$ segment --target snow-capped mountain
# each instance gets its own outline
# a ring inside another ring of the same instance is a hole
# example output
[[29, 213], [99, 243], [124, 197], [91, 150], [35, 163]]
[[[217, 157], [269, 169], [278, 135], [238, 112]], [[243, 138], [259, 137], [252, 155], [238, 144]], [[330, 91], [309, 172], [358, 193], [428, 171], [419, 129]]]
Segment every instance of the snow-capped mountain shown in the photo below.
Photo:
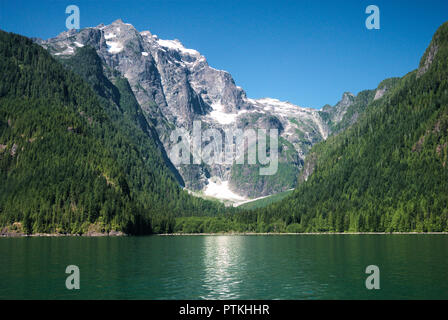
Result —
[[175, 128], [184, 128], [191, 132], [194, 120], [200, 120], [208, 127], [222, 129], [230, 127], [247, 128], [278, 128], [280, 137], [279, 146], [280, 151], [279, 158], [280, 165], [278, 174], [271, 177], [249, 178], [254, 169], [249, 166], [237, 168], [231, 165], [180, 165], [176, 167], [185, 182], [185, 187], [196, 192], [201, 191], [206, 195], [237, 201], [262, 196], [292, 188], [296, 182], [297, 174], [303, 164], [303, 159], [312, 145], [327, 138], [331, 133], [330, 122], [340, 121], [346, 110], [353, 102], [354, 96], [344, 94], [343, 101], [334, 107], [320, 110], [301, 107], [272, 98], [250, 99], [242, 88], [238, 87], [229, 73], [209, 66], [205, 57], [196, 50], [185, 48], [179, 40], [163, 40], [149, 31], [138, 32], [131, 24], [118, 20], [109, 25], [63, 32], [55, 38], [36, 41], [55, 56], [62, 59], [74, 55], [79, 47], [92, 46], [103, 61], [104, 68], [118, 72], [128, 80], [137, 99], [148, 121], [153, 124], [165, 149], [171, 150], [170, 132]]

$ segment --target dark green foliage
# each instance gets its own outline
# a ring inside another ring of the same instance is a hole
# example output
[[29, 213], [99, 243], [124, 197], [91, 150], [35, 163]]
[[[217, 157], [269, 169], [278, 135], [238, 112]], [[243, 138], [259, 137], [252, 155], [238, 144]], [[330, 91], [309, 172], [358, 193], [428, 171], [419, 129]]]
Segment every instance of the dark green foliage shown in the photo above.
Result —
[[[243, 211], [227, 217], [228, 221], [222, 231], [277, 232], [435, 232], [448, 231], [448, 23], [445, 23], [436, 33], [417, 70], [400, 79], [393, 78], [383, 81], [378, 88], [388, 87], [388, 93], [373, 102], [374, 91], [360, 92], [356, 102], [349, 108], [358, 113], [357, 121], [348, 125], [346, 130], [313, 147], [304, 167], [315, 168], [307, 181], [301, 181], [293, 193], [281, 201], [254, 211]], [[189, 232], [207, 232], [205, 219], [198, 219], [187, 224]], [[346, 118], [351, 119], [351, 115], [347, 113]]]
[[[185, 232], [339, 232], [448, 231], [448, 26], [446, 22], [436, 33], [417, 70], [400, 79], [394, 78], [383, 81], [378, 88], [388, 87], [387, 94], [374, 101], [375, 91], [368, 90], [359, 93], [340, 127], [332, 128], [339, 133], [314, 146], [310, 151], [304, 167], [313, 172], [308, 178], [299, 180], [297, 188], [282, 200], [256, 210], [229, 208], [225, 210], [222, 205], [190, 196], [179, 187], [150, 123], [139, 107], [126, 80], [117, 74], [108, 75], [93, 49], [83, 48], [72, 59], [61, 61], [80, 75], [68, 71], [44, 50], [23, 37], [0, 32], [0, 160], [0, 226], [20, 221], [27, 232], [85, 232], [94, 227], [106, 231], [114, 229], [134, 234]], [[291, 173], [280, 168], [281, 178], [288, 178]], [[280, 144], [284, 154], [288, 157], [288, 145]]]
[[314, 172], [308, 180], [297, 187], [292, 196], [257, 213], [257, 217], [266, 216], [270, 224], [279, 219], [287, 225], [293, 224], [298, 230], [312, 232], [331, 231], [383, 231], [387, 232], [400, 231], [448, 231], [448, 72], [448, 24], [446, 23], [437, 32], [430, 47], [434, 45], [438, 48], [435, 58], [425, 72], [412, 72], [399, 80], [393, 79], [393, 90], [382, 98], [371, 102], [357, 122], [350, 128], [313, 147], [312, 153], [317, 155], [317, 162]]
[[100, 231], [118, 230], [134, 234], [171, 231], [174, 225], [174, 216], [214, 214], [222, 210], [222, 206], [200, 199], [194, 198], [182, 190], [166, 165], [162, 154], [133, 96], [132, 91], [126, 90], [129, 85], [121, 79], [117, 79], [117, 87], [104, 77], [101, 69], [89, 49], [82, 50], [68, 64], [82, 61], [83, 69], [78, 72], [89, 82], [98, 94], [80, 77], [67, 70], [42, 48], [24, 37], [0, 31], [0, 143], [0, 173], [2, 182], [0, 186], [0, 225], [8, 225], [14, 222], [22, 222], [26, 232], [49, 232], [80, 233], [87, 232], [91, 226], [99, 226]]
[[294, 191], [292, 190], [289, 190], [282, 192], [271, 195], [258, 200], [252, 201], [241, 205], [237, 208], [244, 209], [250, 209], [252, 210], [262, 208], [267, 206], [272, 203], [277, 202], [281, 200], [292, 193]]

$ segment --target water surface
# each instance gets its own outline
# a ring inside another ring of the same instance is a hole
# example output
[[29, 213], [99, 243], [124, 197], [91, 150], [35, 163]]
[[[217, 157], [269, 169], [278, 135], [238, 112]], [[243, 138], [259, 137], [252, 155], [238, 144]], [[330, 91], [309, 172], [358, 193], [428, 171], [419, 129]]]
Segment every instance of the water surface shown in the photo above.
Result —
[[[82, 237], [34, 238], [0, 238], [0, 299], [448, 299], [448, 235], [314, 235], [218, 236], [167, 236], [92, 238]], [[80, 268], [81, 290], [67, 290], [65, 286], [65, 268], [69, 265], [76, 265]], [[369, 265], [377, 265], [380, 269], [380, 290], [367, 290], [365, 286], [365, 268]]]

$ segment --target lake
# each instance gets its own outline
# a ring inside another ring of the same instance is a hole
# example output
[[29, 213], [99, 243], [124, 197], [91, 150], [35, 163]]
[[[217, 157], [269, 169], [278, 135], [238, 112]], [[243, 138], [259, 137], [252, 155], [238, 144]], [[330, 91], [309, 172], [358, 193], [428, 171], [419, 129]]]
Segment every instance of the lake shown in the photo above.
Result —
[[[245, 235], [114, 237], [56, 237], [0, 238], [0, 299], [448, 299], [448, 235], [382, 235]], [[367, 290], [364, 283], [368, 275], [364, 271], [368, 265], [378, 265], [380, 272], [380, 290]], [[64, 272], [68, 265], [77, 265], [80, 271], [80, 290], [67, 290], [64, 284], [69, 275]]]

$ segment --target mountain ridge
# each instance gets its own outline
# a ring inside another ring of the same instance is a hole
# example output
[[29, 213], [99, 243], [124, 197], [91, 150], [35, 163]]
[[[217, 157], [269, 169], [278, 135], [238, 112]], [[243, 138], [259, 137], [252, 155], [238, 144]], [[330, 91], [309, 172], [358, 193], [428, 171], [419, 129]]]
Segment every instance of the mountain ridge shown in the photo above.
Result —
[[380, 83], [379, 88], [388, 88], [389, 94], [377, 93], [357, 122], [346, 130], [313, 147], [305, 162], [306, 172], [292, 195], [282, 201], [273, 204], [257, 213], [279, 222], [277, 226], [298, 232], [406, 232], [410, 231], [425, 232], [443, 232], [448, 230], [448, 160], [448, 21], [439, 27], [421, 59], [418, 67], [401, 78], [387, 79]]
[[[130, 234], [146, 234], [164, 232], [174, 229], [174, 216], [216, 214], [223, 211], [224, 207], [216, 203], [192, 197], [182, 190], [167, 166], [156, 143], [139, 124], [138, 110], [131, 96], [126, 96], [126, 85], [107, 83], [99, 69], [86, 54], [82, 55], [84, 70], [76, 69], [89, 79], [90, 84], [58, 62], [45, 50], [25, 37], [0, 31], [0, 68], [5, 71], [0, 76], [0, 170], [2, 183], [0, 187], [0, 226], [6, 226], [21, 223], [25, 233], [87, 234], [91, 232], [124, 232]], [[125, 97], [112, 103], [109, 97]], [[95, 92], [104, 92], [103, 97]]]
[[185, 48], [179, 40], [166, 40], [160, 39], [149, 31], [138, 32], [132, 25], [117, 20], [108, 25], [101, 24], [96, 27], [66, 31], [54, 38], [36, 41], [56, 57], [63, 59], [75, 54], [76, 49], [82, 46], [92, 46], [97, 52], [105, 66], [117, 71], [129, 81], [132, 90], [148, 121], [152, 123], [166, 151], [171, 150], [172, 144], [169, 138], [173, 128], [184, 128], [191, 133], [193, 121], [200, 120], [205, 126], [222, 130], [228, 127], [278, 129], [282, 138], [279, 155], [282, 166], [286, 171], [279, 172], [275, 177], [260, 179], [253, 178], [242, 184], [240, 173], [244, 172], [253, 172], [259, 169], [259, 165], [249, 166], [242, 171], [228, 165], [192, 165], [176, 167], [187, 188], [192, 190], [210, 194], [212, 185], [216, 180], [220, 186], [229, 186], [223, 189], [223, 193], [233, 192], [245, 198], [255, 198], [290, 189], [296, 185], [296, 181], [289, 173], [297, 174], [303, 165], [303, 161], [311, 145], [327, 138], [332, 132], [332, 122], [341, 122], [352, 101], [344, 95], [339, 103], [327, 111], [301, 107], [272, 98], [250, 99], [241, 87], [237, 87], [230, 73], [209, 66], [205, 57], [196, 50]]
[[[193, 197], [179, 187], [151, 133], [159, 138], [159, 132], [147, 129], [156, 125], [137, 101], [129, 79], [103, 61], [108, 58], [112, 64], [121, 62], [114, 57], [102, 57], [97, 50], [81, 43], [65, 58], [61, 59], [21, 36], [0, 31], [0, 64], [3, 72], [0, 76], [0, 172], [3, 182], [0, 186], [0, 225], [17, 228], [20, 223], [27, 233], [49, 232], [71, 234], [88, 233], [92, 230], [114, 232], [120, 230], [132, 234], [186, 232], [447, 232], [448, 226], [448, 21], [438, 29], [423, 56], [419, 67], [400, 78], [384, 79], [375, 90], [366, 90], [355, 95], [344, 93], [339, 107], [344, 109], [341, 117], [338, 109], [326, 106], [317, 112], [334, 134], [311, 145], [297, 187], [282, 200], [255, 211], [230, 208], [225, 209], [223, 205]], [[267, 117], [262, 121], [285, 128], [280, 120]], [[109, 45], [102, 49], [115, 51], [118, 45]], [[264, 99], [274, 107], [280, 102]], [[273, 181], [261, 180], [260, 184], [268, 185]], [[284, 139], [282, 147], [293, 145]], [[85, 31], [101, 36], [98, 30]], [[296, 175], [283, 168], [294, 180]], [[61, 52], [71, 52], [65, 45]], [[247, 184], [254, 183], [249, 180], [238, 180]], [[193, 112], [190, 116], [204, 117]]]

